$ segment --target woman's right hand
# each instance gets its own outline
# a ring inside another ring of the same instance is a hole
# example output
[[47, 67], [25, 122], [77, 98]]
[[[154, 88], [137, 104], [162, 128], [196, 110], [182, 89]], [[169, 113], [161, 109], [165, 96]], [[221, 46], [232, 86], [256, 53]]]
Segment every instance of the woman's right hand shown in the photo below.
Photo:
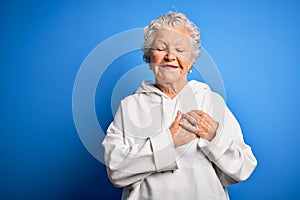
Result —
[[169, 127], [171, 133], [174, 145], [175, 148], [182, 145], [186, 144], [190, 142], [194, 139], [198, 137], [197, 135], [185, 129], [181, 126], [180, 125], [180, 121], [182, 118], [182, 112], [178, 110], [177, 115], [174, 121], [170, 127], [170, 129]]

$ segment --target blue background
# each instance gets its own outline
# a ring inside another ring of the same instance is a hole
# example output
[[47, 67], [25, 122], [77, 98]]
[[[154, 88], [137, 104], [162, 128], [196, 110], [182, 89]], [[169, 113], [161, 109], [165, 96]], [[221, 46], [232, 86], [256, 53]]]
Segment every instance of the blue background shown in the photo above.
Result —
[[[78, 137], [72, 117], [72, 90], [76, 74], [83, 60], [94, 47], [109, 37], [122, 31], [145, 26], [154, 18], [176, 7], [179, 12], [186, 13], [188, 17], [200, 27], [202, 44], [218, 66], [225, 84], [228, 104], [239, 120], [244, 132], [245, 140], [252, 146], [259, 163], [257, 168], [249, 180], [228, 188], [232, 199], [300, 199], [298, 179], [300, 174], [298, 113], [300, 107], [298, 98], [300, 93], [298, 77], [300, 73], [299, 63], [300, 5], [299, 1], [285, 0], [249, 0], [243, 1], [231, 0], [225, 1], [219, 0], [167, 1], [163, 0], [143, 1], [15, 1], [0, 2], [0, 42], [1, 46], [0, 89], [0, 199], [119, 199], [121, 190], [113, 187], [108, 180], [104, 166], [88, 153]], [[127, 59], [126, 64], [143, 64], [142, 59], [133, 53]], [[107, 113], [107, 118], [100, 121], [106, 127], [111, 119], [111, 113]], [[102, 104], [107, 105], [111, 102], [106, 99]]]

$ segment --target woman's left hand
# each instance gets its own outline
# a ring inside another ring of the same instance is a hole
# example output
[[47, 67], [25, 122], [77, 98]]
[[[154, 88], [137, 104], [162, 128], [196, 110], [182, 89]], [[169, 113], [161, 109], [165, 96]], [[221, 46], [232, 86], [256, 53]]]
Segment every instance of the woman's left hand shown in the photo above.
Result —
[[199, 110], [193, 110], [185, 114], [183, 114], [183, 117], [180, 122], [180, 125], [184, 128], [196, 134], [200, 137], [209, 141], [213, 140], [216, 134], [216, 132], [218, 128], [218, 122], [215, 121], [211, 116], [204, 112]]

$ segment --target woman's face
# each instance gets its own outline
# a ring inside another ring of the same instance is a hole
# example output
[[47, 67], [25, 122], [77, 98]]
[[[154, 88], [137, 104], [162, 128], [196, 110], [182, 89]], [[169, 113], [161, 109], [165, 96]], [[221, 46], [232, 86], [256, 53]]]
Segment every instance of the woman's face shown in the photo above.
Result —
[[173, 30], [165, 29], [161, 29], [156, 32], [156, 36], [153, 43], [150, 53], [149, 63], [152, 70], [156, 78], [156, 82], [161, 84], [166, 83], [170, 83], [187, 79], [187, 73], [190, 69], [195, 60], [192, 51], [192, 39], [187, 31], [179, 29]]

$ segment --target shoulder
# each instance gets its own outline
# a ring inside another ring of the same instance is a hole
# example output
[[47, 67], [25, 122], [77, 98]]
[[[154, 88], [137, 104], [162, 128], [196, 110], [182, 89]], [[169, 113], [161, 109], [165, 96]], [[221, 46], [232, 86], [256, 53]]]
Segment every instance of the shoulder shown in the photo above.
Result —
[[216, 96], [219, 98], [223, 98], [219, 93], [212, 91], [208, 84], [206, 83], [194, 80], [190, 80], [192, 81], [189, 81], [189, 84], [194, 91], [197, 92], [203, 92], [211, 95]]
[[194, 92], [194, 94], [198, 94], [200, 98], [201, 96], [205, 102], [211, 104], [215, 105], [219, 105], [222, 107], [226, 107], [226, 103], [223, 97], [219, 94], [211, 90], [211, 89], [208, 84], [194, 80], [191, 80], [189, 83]]
[[123, 99], [121, 101], [121, 105], [127, 105], [131, 102], [138, 102], [146, 95], [140, 94], [134, 94], [127, 96]]
[[210, 88], [207, 83], [197, 81], [195, 80], [190, 80], [192, 81], [188, 81], [190, 82], [188, 83], [191, 88], [192, 88], [194, 92], [208, 93], [212, 92]]

